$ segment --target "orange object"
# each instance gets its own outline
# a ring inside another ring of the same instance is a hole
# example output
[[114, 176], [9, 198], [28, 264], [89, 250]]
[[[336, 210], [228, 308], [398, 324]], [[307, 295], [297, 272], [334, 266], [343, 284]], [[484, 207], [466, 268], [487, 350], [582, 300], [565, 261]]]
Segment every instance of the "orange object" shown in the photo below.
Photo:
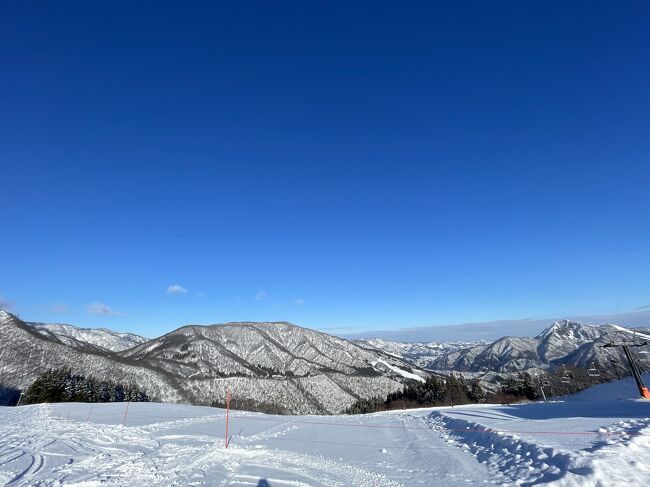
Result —
[[127, 403], [124, 414], [123, 419], [122, 426], [125, 426], [126, 421], [129, 407], [130, 401], [127, 401]]
[[226, 416], [225, 437], [225, 448], [228, 448], [229, 440], [228, 434], [229, 426], [229, 406], [231, 398], [231, 394], [227, 389], [226, 398]]
[[648, 399], [650, 399], [650, 392], [647, 387], [642, 387], [640, 391], [643, 398]]

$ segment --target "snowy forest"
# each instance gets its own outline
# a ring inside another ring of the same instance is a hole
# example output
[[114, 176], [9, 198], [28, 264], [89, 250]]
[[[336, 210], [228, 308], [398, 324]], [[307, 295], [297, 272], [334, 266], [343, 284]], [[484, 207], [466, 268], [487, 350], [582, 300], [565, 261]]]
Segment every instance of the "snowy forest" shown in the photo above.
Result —
[[576, 367], [563, 367], [539, 376], [534, 376], [527, 372], [521, 372], [509, 376], [501, 380], [496, 391], [485, 390], [478, 379], [468, 382], [462, 374], [451, 374], [447, 377], [430, 376], [423, 382], [413, 380], [406, 383], [403, 390], [388, 394], [386, 398], [377, 397], [368, 399], [361, 399], [345, 410], [345, 414], [362, 414], [386, 410], [441, 406], [451, 406], [465, 404], [496, 403], [507, 404], [525, 401], [534, 401], [543, 399], [545, 394], [548, 398], [573, 394], [599, 382], [607, 382], [606, 378], [589, 376], [587, 371]]
[[21, 399], [21, 404], [29, 404], [63, 402], [123, 402], [127, 401], [134, 402], [150, 402], [150, 398], [145, 392], [135, 385], [131, 384], [126, 385], [84, 376], [72, 374], [71, 369], [51, 369], [39, 376], [28, 389]]

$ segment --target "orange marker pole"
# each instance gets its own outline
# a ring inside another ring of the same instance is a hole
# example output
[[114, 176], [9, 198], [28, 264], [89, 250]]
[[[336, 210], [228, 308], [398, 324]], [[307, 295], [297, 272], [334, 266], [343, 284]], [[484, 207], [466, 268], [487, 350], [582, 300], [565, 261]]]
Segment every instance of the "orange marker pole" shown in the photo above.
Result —
[[127, 403], [123, 418], [122, 426], [125, 426], [125, 424], [127, 416], [130, 403], [130, 401], [127, 401]]
[[228, 448], [229, 440], [229, 434], [228, 436], [229, 428], [229, 406], [231, 398], [231, 394], [227, 389], [226, 396], [226, 416], [225, 437], [225, 448]]

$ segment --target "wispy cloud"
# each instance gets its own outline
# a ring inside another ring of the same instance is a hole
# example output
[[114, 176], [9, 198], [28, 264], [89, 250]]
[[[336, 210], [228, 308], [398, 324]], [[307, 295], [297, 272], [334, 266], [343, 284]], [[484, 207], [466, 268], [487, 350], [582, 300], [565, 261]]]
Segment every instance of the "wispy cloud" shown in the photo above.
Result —
[[1, 295], [0, 296], [0, 310], [3, 310], [8, 311], [12, 310], [14, 306], [13, 302], [8, 300]]
[[205, 297], [205, 293], [204, 292], [200, 292], [196, 294], [197, 298], [201, 298]]
[[640, 306], [634, 309], [638, 310], [643, 310], [650, 309], [650, 304], [647, 304], [645, 305]]
[[255, 299], [259, 301], [267, 298], [267, 294], [264, 290], [260, 291], [256, 294]]
[[104, 316], [119, 316], [124, 314], [120, 312], [115, 310], [114, 310], [105, 304], [100, 302], [95, 302], [88, 305], [87, 309], [90, 314]]
[[301, 298], [295, 300], [295, 303], [299, 305], [303, 305], [305, 304], [305, 300]]
[[173, 284], [168, 287], [166, 293], [172, 295], [184, 294], [188, 292], [188, 290], [178, 284]]
[[63, 303], [55, 303], [50, 308], [52, 312], [57, 313], [63, 313], [69, 310], [69, 306]]
[[337, 335], [355, 334], [362, 330], [362, 328], [353, 326], [333, 326], [335, 327], [318, 328], [317, 330], [325, 333]]

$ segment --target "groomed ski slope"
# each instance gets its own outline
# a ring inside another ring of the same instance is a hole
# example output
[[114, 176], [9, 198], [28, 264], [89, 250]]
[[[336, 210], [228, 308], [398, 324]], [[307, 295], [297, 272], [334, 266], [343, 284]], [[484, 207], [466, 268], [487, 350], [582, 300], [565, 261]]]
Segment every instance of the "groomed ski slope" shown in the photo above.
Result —
[[219, 485], [268, 487], [287, 486], [535, 485], [542, 484], [580, 486], [650, 485], [650, 401], [635, 400], [632, 381], [600, 385], [562, 402], [513, 405], [488, 405], [399, 411], [361, 416], [277, 416], [231, 411], [229, 449], [224, 448], [225, 410], [169, 404], [130, 403], [125, 426], [120, 425], [125, 418], [126, 404], [53, 404], [0, 409], [0, 485], [22, 486], [97, 485], [150, 486]]

